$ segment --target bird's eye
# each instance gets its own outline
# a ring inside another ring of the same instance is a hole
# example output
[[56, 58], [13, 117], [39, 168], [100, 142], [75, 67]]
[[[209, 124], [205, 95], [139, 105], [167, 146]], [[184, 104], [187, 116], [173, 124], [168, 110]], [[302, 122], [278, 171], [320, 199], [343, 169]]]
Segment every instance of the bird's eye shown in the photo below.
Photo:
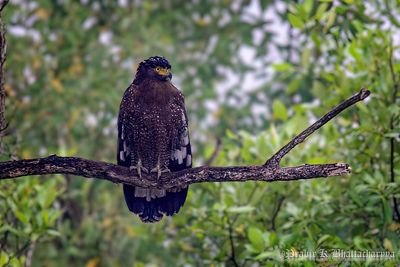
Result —
[[161, 69], [160, 67], [156, 67], [155, 69], [158, 73]]

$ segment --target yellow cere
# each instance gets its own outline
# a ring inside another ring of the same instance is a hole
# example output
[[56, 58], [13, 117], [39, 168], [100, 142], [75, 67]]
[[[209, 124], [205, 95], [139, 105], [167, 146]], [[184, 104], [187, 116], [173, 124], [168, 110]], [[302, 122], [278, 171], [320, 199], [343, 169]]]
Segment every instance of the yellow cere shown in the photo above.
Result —
[[166, 68], [156, 67], [155, 70], [158, 74], [164, 76], [169, 74], [169, 69]]

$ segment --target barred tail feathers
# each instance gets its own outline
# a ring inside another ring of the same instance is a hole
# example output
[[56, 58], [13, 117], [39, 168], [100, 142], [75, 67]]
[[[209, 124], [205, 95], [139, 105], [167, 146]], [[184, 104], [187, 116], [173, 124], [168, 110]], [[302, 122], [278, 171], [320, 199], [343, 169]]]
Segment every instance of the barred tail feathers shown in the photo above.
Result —
[[164, 214], [168, 216], [171, 216], [179, 212], [180, 208], [184, 205], [189, 187], [181, 188], [174, 188], [169, 190], [149, 189], [127, 185], [123, 185], [124, 194], [126, 203], [130, 211], [138, 215], [143, 222], [150, 223], [157, 222], [161, 220]]

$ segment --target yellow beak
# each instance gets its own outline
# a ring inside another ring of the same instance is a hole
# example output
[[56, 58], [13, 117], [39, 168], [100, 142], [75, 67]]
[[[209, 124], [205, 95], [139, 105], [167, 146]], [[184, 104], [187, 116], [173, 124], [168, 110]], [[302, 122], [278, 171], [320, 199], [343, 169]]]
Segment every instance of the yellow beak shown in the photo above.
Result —
[[165, 68], [161, 68], [158, 70], [155, 71], [160, 75], [164, 76], [168, 75], [170, 71], [168, 70], [170, 69]]

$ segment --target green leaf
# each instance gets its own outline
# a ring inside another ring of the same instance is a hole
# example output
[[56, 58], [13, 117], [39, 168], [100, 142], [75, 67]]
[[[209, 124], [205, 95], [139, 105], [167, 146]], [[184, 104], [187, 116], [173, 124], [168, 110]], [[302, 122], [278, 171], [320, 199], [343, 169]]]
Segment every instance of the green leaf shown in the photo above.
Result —
[[277, 145], [280, 144], [280, 135], [278, 134], [278, 130], [274, 124], [271, 124], [269, 129], [271, 137], [270, 141], [273, 145]]
[[272, 247], [278, 244], [279, 240], [278, 239], [278, 234], [277, 236], [276, 232], [270, 232], [269, 237], [269, 245]]
[[303, 7], [307, 14], [310, 15], [311, 11], [312, 11], [313, 5], [314, 0], [305, 0], [303, 4]]
[[362, 238], [359, 236], [357, 236], [353, 238], [353, 242], [355, 246], [355, 248], [360, 249], [360, 250], [364, 249], [363, 242]]
[[51, 229], [50, 229], [46, 231], [48, 235], [49, 234], [50, 236], [54, 236], [59, 237], [61, 236], [61, 233], [55, 230]]
[[388, 133], [384, 134], [384, 137], [395, 138], [400, 138], [400, 133], [396, 132], [390, 132], [392, 133]]
[[354, 202], [360, 207], [362, 207], [362, 205], [363, 205], [360, 197], [359, 194], [358, 195], [355, 191], [351, 190], [349, 191], [349, 195]]
[[286, 71], [292, 69], [293, 66], [291, 64], [287, 63], [279, 63], [277, 64], [273, 64], [273, 67], [276, 71], [281, 72]]
[[237, 135], [233, 132], [231, 130], [227, 129], [226, 132], [226, 136], [230, 139], [238, 140], [236, 139], [238, 139]]
[[394, 248], [392, 243], [389, 239], [385, 238], [383, 244], [386, 250], [391, 251], [389, 252], [394, 252]]
[[7, 225], [0, 227], [0, 233], [2, 233], [8, 231], [17, 236], [22, 236], [25, 234], [22, 231], [12, 227], [13, 226]]
[[48, 221], [49, 224], [53, 224], [57, 218], [59, 218], [62, 213], [60, 210], [54, 210], [51, 212], [49, 212], [49, 216]]
[[274, 118], [283, 120], [283, 121], [287, 120], [288, 116], [288, 114], [286, 108], [282, 102], [278, 99], [274, 99], [272, 107], [273, 113]]
[[257, 251], [262, 252], [264, 249], [264, 242], [262, 234], [262, 231], [257, 228], [251, 227], [248, 232], [248, 237], [252, 245]]
[[304, 22], [298, 17], [292, 14], [288, 14], [288, 18], [291, 25], [296, 28], [303, 29], [304, 27]]
[[260, 253], [257, 257], [256, 255], [255, 259], [258, 260], [273, 259], [278, 260], [280, 255], [280, 252], [278, 251], [267, 251]]
[[319, 5], [316, 12], [315, 17], [315, 19], [319, 21], [319, 19], [320, 21], [322, 17], [328, 6], [326, 3], [323, 3]]
[[327, 22], [324, 28], [324, 33], [327, 33], [328, 31], [334, 23], [336, 18], [336, 12], [335, 8], [332, 8], [329, 12]]
[[310, 61], [311, 54], [311, 50], [310, 48], [306, 48], [303, 51], [302, 55], [301, 53], [301, 63], [302, 67], [306, 69], [306, 67], [307, 69]]
[[318, 239], [317, 244], [317, 246], [321, 246], [326, 240], [328, 240], [331, 236], [327, 234], [324, 235]]
[[255, 210], [255, 207], [251, 206], [242, 206], [238, 207], [231, 207], [227, 209], [228, 212], [235, 213], [246, 213], [251, 212]]
[[25, 256], [23, 255], [19, 257], [20, 258], [16, 257], [12, 258], [9, 263], [9, 266], [18, 267], [22, 267], [26, 265], [22, 264], [24, 261]]
[[8, 263], [9, 256], [8, 255], [5, 251], [0, 251], [0, 266], [6, 266], [6, 263]]
[[356, 61], [361, 62], [363, 58], [362, 54], [360, 50], [357, 46], [356, 42], [352, 42], [348, 47], [348, 51], [349, 53]]
[[22, 212], [18, 210], [14, 211], [15, 216], [22, 222], [22, 223], [27, 224], [29, 223], [29, 219], [27, 215]]
[[292, 80], [289, 84], [287, 88], [287, 93], [290, 94], [294, 94], [297, 90], [301, 84], [302, 80], [300, 78], [296, 78]]

